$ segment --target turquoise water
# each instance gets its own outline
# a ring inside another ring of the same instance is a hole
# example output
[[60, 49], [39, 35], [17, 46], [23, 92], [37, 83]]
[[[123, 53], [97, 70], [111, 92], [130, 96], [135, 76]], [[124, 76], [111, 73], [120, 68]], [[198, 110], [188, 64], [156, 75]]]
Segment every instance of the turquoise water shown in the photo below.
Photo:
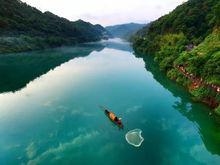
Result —
[[[5, 55], [0, 57], [0, 156], [0, 164], [79, 164], [92, 165], [103, 164], [107, 165], [118, 164], [124, 164], [129, 165], [140, 164], [220, 164], [220, 125], [219, 118], [209, 113], [209, 108], [199, 103], [194, 103], [186, 91], [166, 78], [158, 69], [150, 57], [143, 59], [135, 57], [129, 44], [118, 39], [71, 47], [66, 47], [42, 51]], [[137, 148], [127, 143], [124, 136], [128, 131], [136, 128], [141, 129], [144, 140], [141, 146]], [[107, 106], [121, 118], [125, 129], [121, 130], [111, 122], [99, 108], [99, 105]]]

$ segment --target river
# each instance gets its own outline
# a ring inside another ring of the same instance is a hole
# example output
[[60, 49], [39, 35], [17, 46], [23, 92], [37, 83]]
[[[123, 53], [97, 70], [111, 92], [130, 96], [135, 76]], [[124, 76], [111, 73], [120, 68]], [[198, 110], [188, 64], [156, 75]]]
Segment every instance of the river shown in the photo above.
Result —
[[[167, 79], [165, 75], [161, 73], [151, 57], [144, 59], [135, 57], [130, 44], [119, 39], [113, 39], [106, 41], [81, 45], [74, 47], [67, 47], [15, 54], [5, 54], [0, 56], [0, 161], [0, 165], [15, 164], [57, 164], [94, 165], [103, 164], [107, 165], [118, 164], [134, 165], [149, 164], [210, 164], [214, 165], [220, 164], [220, 120], [214, 114], [210, 114], [209, 108], [202, 104], [193, 102], [190, 95], [182, 87]], [[136, 128], [141, 129], [144, 140], [140, 147], [135, 147], [127, 143], [124, 135], [129, 131]], [[106, 106], [121, 118], [125, 129], [120, 129], [110, 121], [99, 107], [99, 105]]]

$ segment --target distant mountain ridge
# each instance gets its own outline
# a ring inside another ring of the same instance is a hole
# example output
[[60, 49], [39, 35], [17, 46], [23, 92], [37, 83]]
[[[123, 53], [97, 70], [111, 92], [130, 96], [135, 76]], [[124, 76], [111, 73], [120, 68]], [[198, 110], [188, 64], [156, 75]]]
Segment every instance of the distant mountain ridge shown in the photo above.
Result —
[[36, 49], [40, 49], [50, 47], [54, 47], [64, 45], [70, 45], [78, 43], [86, 42], [95, 41], [108, 37], [108, 33], [105, 28], [100, 25], [94, 25], [88, 22], [84, 22], [83, 20], [72, 22], [64, 18], [58, 16], [48, 11], [43, 13], [37, 9], [28, 5], [24, 3], [19, 0], [0, 0], [0, 52], [16, 52], [29, 50]]
[[139, 30], [145, 26], [147, 25], [145, 24], [132, 23], [128, 23], [126, 24], [122, 24], [110, 26], [105, 27], [108, 32], [114, 37], [122, 38], [124, 39], [128, 39]]

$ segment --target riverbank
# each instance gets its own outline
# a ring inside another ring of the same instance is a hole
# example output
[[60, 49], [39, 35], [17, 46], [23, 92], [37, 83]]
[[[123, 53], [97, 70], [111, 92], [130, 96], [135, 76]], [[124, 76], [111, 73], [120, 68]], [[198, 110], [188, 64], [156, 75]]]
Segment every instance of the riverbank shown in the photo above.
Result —
[[[211, 110], [215, 112], [216, 114], [220, 115], [220, 102], [218, 99], [218, 98], [220, 95], [220, 86], [215, 84], [214, 84], [204, 81], [204, 79], [195, 75], [194, 74], [187, 71], [188, 69], [184, 67], [181, 65], [173, 65], [173, 68], [169, 70], [171, 71], [166, 72], [165, 71], [166, 75], [169, 79], [174, 81], [184, 87], [191, 95], [192, 96], [192, 100], [196, 102], [201, 102], [209, 106]], [[146, 55], [139, 53], [141, 52], [136, 52], [136, 56], [144, 59], [144, 60], [146, 64], [146, 58], [145, 60]], [[160, 68], [160, 72], [164, 72], [160, 67], [158, 61], [155, 61], [155, 57], [154, 59], [154, 65], [158, 65], [158, 69]], [[209, 92], [207, 94], [206, 92], [206, 97], [201, 97], [202, 94], [201, 93], [205, 90]], [[200, 94], [196, 93], [197, 91], [201, 92]]]
[[[220, 5], [219, 1], [213, 0], [207, 1], [188, 1], [179, 6], [171, 12], [152, 22], [149, 27], [145, 27], [136, 33], [136, 35], [132, 39], [134, 50], [144, 56], [153, 55], [154, 59], [157, 63], [161, 71], [165, 72], [168, 77], [187, 88], [193, 97], [193, 100], [203, 102], [207, 104], [219, 114], [220, 114], [220, 95], [219, 93], [220, 81], [220, 26], [219, 17]], [[202, 8], [204, 12], [199, 12]], [[178, 66], [183, 68], [178, 68], [174, 66]]]
[[[219, 111], [220, 103], [217, 97], [219, 97], [220, 93], [220, 88], [219, 86], [215, 84], [211, 84], [204, 81], [203, 78], [199, 78], [195, 76], [191, 73], [187, 72], [186, 69], [181, 66], [174, 66], [172, 71], [176, 70], [175, 71], [178, 76], [173, 76], [171, 77], [168, 72], [167, 75], [167, 77], [179, 84], [185, 87], [186, 90], [191, 94], [192, 98], [193, 101], [197, 102], [201, 102], [209, 106], [216, 114], [220, 115]], [[197, 96], [195, 91], [202, 91], [204, 88], [208, 91], [215, 95], [209, 95], [206, 97], [200, 97], [198, 94]], [[139, 57], [143, 57], [144, 58], [143, 56], [139, 56]], [[162, 70], [159, 71], [163, 72]], [[155, 64], [158, 65], [158, 63]], [[184, 79], [185, 77], [185, 81]]]
[[[174, 66], [174, 68], [178, 69], [179, 73], [180, 72], [187, 78], [191, 81], [191, 83], [188, 87], [188, 90], [191, 91], [201, 88], [201, 87], [208, 88], [214, 92], [217, 92], [215, 93], [220, 94], [220, 86], [216, 85], [217, 84], [206, 83], [203, 79], [203, 78], [195, 76], [194, 74], [187, 72], [186, 68], [183, 66], [176, 65], [178, 66]], [[205, 98], [201, 100], [204, 103], [208, 105], [212, 108], [214, 109], [218, 107], [219, 105], [219, 103], [215, 98], [211, 97], [207, 97], [209, 98]]]
[[[152, 53], [155, 61], [156, 61], [161, 71], [164, 71], [169, 78], [184, 86], [190, 93], [194, 101], [198, 101], [207, 104], [211, 108], [218, 114], [220, 114], [220, 74], [219, 70], [220, 62], [220, 28], [215, 28], [212, 33], [207, 36], [201, 43], [196, 46], [193, 46], [189, 51], [186, 37], [182, 34], [169, 34], [162, 36], [159, 43], [160, 46], [159, 50]], [[136, 41], [134, 45], [134, 50], [142, 56], [147, 56], [146, 50], [144, 45], [139, 43]]]
[[79, 44], [84, 43], [100, 41], [103, 38], [90, 39], [84, 40], [86, 39], [78, 40], [77, 40], [73, 38], [52, 37], [43, 37], [37, 36], [33, 37], [29, 36], [21, 35], [20, 36], [8, 37], [0, 37], [0, 54], [11, 53], [15, 53], [31, 51], [38, 50], [42, 50], [50, 48], [54, 48], [64, 46], [75, 46]]

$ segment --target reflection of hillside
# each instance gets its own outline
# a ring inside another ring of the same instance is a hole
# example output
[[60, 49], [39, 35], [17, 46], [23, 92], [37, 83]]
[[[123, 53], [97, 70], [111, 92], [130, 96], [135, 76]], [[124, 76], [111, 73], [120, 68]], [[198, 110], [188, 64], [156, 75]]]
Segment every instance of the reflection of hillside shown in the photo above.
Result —
[[104, 47], [100, 44], [86, 44], [76, 47], [69, 47], [47, 50], [31, 52], [15, 54], [1, 55], [0, 58], [0, 93], [4, 92], [15, 91], [25, 87], [26, 84], [38, 77], [46, 73], [50, 70], [53, 69], [61, 64], [70, 60], [76, 57], [83, 57], [89, 55], [93, 51], [101, 51]]
[[129, 42], [126, 42], [120, 39], [111, 39], [109, 40], [101, 42], [105, 45], [106, 48], [121, 50], [124, 51], [132, 52], [133, 51], [132, 47], [131, 47]]
[[220, 124], [219, 118], [215, 116], [209, 116], [208, 111], [205, 111], [206, 109], [203, 105], [194, 103], [190, 108], [189, 106], [189, 102], [191, 102], [190, 95], [182, 88], [175, 83], [170, 80], [160, 71], [158, 66], [155, 63], [152, 58], [152, 57], [149, 56], [144, 58], [146, 70], [152, 73], [155, 80], [159, 82], [162, 86], [171, 92], [175, 97], [179, 97], [180, 101], [176, 102], [173, 106], [178, 111], [189, 120], [195, 123], [198, 128], [199, 133], [203, 141], [205, 146], [212, 154], [216, 154], [220, 155], [220, 148], [219, 150], [220, 142], [220, 128], [216, 126], [216, 122]]

